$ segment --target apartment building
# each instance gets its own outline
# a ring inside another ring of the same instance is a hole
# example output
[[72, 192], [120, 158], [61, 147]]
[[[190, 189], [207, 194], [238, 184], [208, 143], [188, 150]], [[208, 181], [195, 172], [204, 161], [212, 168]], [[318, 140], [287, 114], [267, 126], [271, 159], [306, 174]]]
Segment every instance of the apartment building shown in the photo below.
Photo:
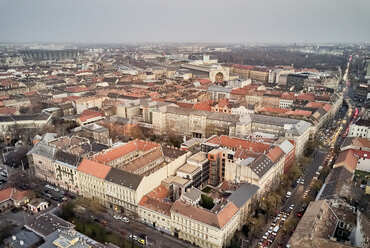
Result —
[[83, 159], [79, 165], [77, 169], [77, 179], [79, 191], [82, 196], [86, 198], [89, 198], [100, 203], [105, 206], [107, 202], [106, 195], [105, 179], [110, 171], [112, 167], [87, 159]]
[[102, 107], [103, 102], [106, 98], [105, 97], [97, 96], [93, 96], [89, 97], [82, 97], [80, 98], [75, 100], [75, 105], [77, 114], [81, 114], [84, 110], [92, 108], [96, 108], [101, 109]]
[[360, 120], [355, 123], [351, 124], [350, 125], [349, 130], [348, 137], [357, 137], [370, 139], [370, 121], [368, 120]]
[[239, 116], [222, 113], [203, 111], [169, 106], [153, 112], [153, 131], [157, 134], [164, 134], [173, 133], [179, 135], [183, 135], [201, 138], [201, 137], [209, 137], [211, 132], [222, 132], [226, 134], [229, 132], [229, 127], [235, 125], [239, 118]]
[[228, 201], [218, 204], [211, 210], [204, 209], [198, 205], [195, 205], [193, 201], [189, 202], [183, 198], [176, 201], [171, 209], [171, 213], [172, 229], [174, 236], [192, 243], [201, 247], [210, 248], [220, 248], [224, 247], [230, 243], [232, 237], [239, 226], [240, 216], [240, 212], [233, 202]]
[[241, 117], [239, 122], [237, 122], [235, 128], [230, 131], [230, 135], [241, 137], [249, 136], [256, 132], [272, 134], [277, 137], [283, 137], [290, 140], [294, 140], [296, 156], [299, 156], [303, 151], [305, 145], [309, 139], [312, 132], [312, 125], [308, 122], [301, 120], [269, 116], [256, 114], [252, 114], [250, 115]]

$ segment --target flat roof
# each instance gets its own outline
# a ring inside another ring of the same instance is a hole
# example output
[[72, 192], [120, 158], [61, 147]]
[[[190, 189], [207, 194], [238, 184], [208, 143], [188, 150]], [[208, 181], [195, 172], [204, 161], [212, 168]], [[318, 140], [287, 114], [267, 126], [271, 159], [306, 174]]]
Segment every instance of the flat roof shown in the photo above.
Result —
[[201, 167], [189, 164], [186, 164], [184, 165], [178, 169], [179, 172], [188, 173], [186, 174], [191, 174], [196, 171], [201, 169], [199, 168]]

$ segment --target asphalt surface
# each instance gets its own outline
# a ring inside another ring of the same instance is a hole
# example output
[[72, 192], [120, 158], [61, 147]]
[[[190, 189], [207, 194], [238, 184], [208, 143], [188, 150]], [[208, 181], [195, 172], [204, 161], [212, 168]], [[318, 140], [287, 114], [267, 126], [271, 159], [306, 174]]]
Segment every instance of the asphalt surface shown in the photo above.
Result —
[[144, 247], [177, 248], [191, 248], [196, 247], [185, 241], [178, 239], [173, 236], [159, 231], [147, 225], [137, 221], [131, 218], [129, 223], [124, 223], [123, 221], [114, 219], [112, 215], [108, 213], [103, 213], [99, 216], [95, 216], [90, 212], [84, 213], [91, 218], [96, 218], [106, 221], [105, 227], [115, 232], [121, 233], [125, 239], [129, 240], [128, 236], [131, 234], [139, 236], [143, 234], [147, 236], [147, 245]]

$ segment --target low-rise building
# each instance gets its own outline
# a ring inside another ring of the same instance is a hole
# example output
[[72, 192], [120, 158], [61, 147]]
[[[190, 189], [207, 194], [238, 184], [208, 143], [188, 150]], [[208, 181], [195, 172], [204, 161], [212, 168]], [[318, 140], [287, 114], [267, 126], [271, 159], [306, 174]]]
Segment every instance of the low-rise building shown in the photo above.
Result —
[[172, 232], [174, 233], [174, 236], [192, 243], [201, 247], [217, 248], [221, 248], [229, 244], [233, 235], [239, 226], [240, 212], [233, 202], [229, 201], [223, 202], [216, 205], [210, 210], [208, 210], [183, 199], [178, 199], [173, 205], [171, 209]]

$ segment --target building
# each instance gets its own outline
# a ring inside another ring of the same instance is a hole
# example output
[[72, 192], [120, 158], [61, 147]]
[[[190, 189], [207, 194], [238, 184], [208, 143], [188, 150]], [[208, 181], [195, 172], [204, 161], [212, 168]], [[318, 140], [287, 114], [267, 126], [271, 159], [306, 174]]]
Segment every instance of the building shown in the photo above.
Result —
[[46, 201], [40, 198], [35, 198], [33, 199], [27, 203], [27, 207], [28, 209], [31, 213], [36, 214], [45, 210], [49, 207], [49, 203]]
[[98, 202], [103, 205], [105, 205], [107, 201], [106, 200], [105, 183], [105, 179], [110, 171], [112, 167], [97, 162], [86, 159], [83, 159], [79, 165], [77, 169], [77, 180], [78, 184], [79, 192], [82, 196], [86, 197]]
[[21, 230], [14, 235], [4, 240], [4, 247], [9, 248], [32, 248], [39, 247], [39, 245], [43, 242], [42, 238], [32, 232], [25, 230]]
[[176, 201], [171, 209], [172, 232], [174, 233], [174, 236], [192, 243], [201, 247], [218, 248], [224, 247], [230, 243], [232, 237], [239, 226], [240, 212], [233, 202], [229, 201], [223, 202], [214, 206], [213, 209], [209, 210], [203, 208], [198, 205], [196, 205], [192, 202], [187, 201], [182, 198]]
[[295, 150], [297, 158], [302, 153], [305, 145], [310, 138], [310, 136], [312, 133], [312, 124], [306, 121], [286, 118], [270, 116], [255, 114], [241, 116], [240, 119], [236, 124], [235, 129], [230, 131], [230, 135], [241, 137], [248, 137], [254, 133], [258, 132], [261, 133], [273, 134], [277, 137], [283, 137], [293, 141], [295, 145]]
[[215, 64], [200, 64], [188, 63], [190, 64], [185, 64], [181, 65], [181, 67], [187, 69], [192, 73], [193, 77], [202, 78], [207, 78], [213, 82], [214, 83], [220, 83], [229, 80], [229, 76], [230, 72], [229, 73], [229, 68], [223, 67], [221, 65]]
[[0, 212], [3, 212], [11, 208], [16, 207], [20, 207], [26, 205], [29, 201], [29, 193], [31, 192], [27, 191], [19, 190], [15, 188], [7, 188], [0, 190]]
[[363, 138], [370, 139], [370, 120], [368, 120], [360, 119], [360, 120], [354, 123], [350, 124], [348, 135], [348, 137], [358, 137]]
[[319, 200], [310, 203], [288, 243], [293, 248], [297, 247], [304, 248], [323, 247], [332, 248], [368, 247], [368, 232], [369, 231], [360, 226], [362, 225], [361, 218], [365, 218], [360, 214], [356, 213], [355, 208], [341, 200]]
[[102, 109], [103, 102], [106, 98], [105, 97], [97, 96], [92, 96], [90, 97], [82, 97], [78, 99], [75, 100], [75, 105], [77, 114], [81, 114], [84, 110], [94, 108]]
[[169, 197], [170, 192], [168, 188], [163, 185], [160, 185], [147, 194], [143, 196], [138, 205], [139, 211], [138, 209], [138, 214], [142, 222], [160, 231], [165, 232], [169, 234], [173, 234], [172, 230], [171, 209], [173, 204], [170, 200], [170, 195]]
[[111, 145], [111, 140], [109, 134], [109, 129], [105, 127], [95, 123], [91, 123], [86, 125], [75, 128], [73, 131], [76, 135], [81, 137], [85, 137], [94, 141], [98, 143], [107, 145]]
[[239, 222], [240, 228], [246, 223], [248, 218], [250, 215], [250, 206], [253, 201], [256, 197], [258, 190], [259, 192], [259, 187], [255, 185], [247, 183], [243, 183], [239, 185], [238, 185], [236, 190], [235, 191], [231, 191], [231, 194], [228, 198], [229, 201], [233, 202], [235, 206], [239, 208], [240, 214], [240, 220]]
[[10, 137], [17, 131], [24, 129], [40, 129], [51, 123], [52, 119], [52, 115], [48, 115], [41, 113], [41, 114], [19, 115], [0, 116], [0, 135], [1, 135], [5, 138]]
[[174, 107], [168, 106], [153, 112], [153, 131], [157, 134], [172, 134], [189, 136], [199, 138], [208, 137], [216, 133], [225, 134], [229, 134], [229, 127], [235, 126], [235, 124], [238, 120], [240, 116], [222, 113], [212, 112]]

